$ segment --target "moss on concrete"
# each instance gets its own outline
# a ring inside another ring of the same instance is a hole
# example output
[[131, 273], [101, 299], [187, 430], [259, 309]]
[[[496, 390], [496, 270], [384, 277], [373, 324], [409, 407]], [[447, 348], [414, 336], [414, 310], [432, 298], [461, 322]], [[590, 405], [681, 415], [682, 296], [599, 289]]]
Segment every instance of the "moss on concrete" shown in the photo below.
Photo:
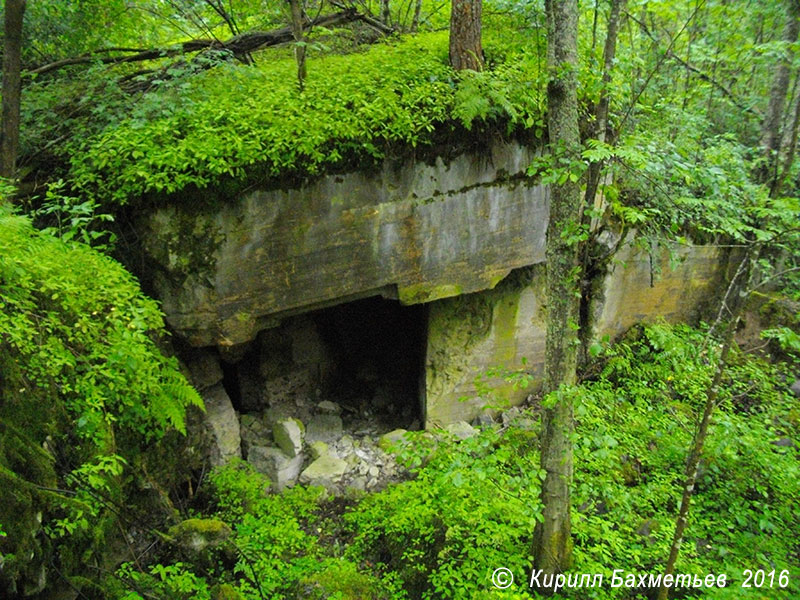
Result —
[[[428, 425], [436, 426], [439, 415], [452, 412], [453, 405], [458, 402], [458, 387], [466, 381], [478, 375], [481, 369], [498, 366], [512, 368], [519, 362], [516, 339], [519, 332], [519, 303], [522, 291], [535, 283], [536, 267], [527, 267], [513, 271], [492, 290], [465, 295], [432, 303], [429, 318], [426, 392]], [[490, 385], [499, 399], [509, 400], [520, 392], [513, 385], [497, 380]], [[482, 360], [476, 357], [477, 346], [485, 342], [489, 345]], [[472, 413], [479, 409], [474, 406], [466, 406], [454, 412]]]
[[451, 297], [462, 295], [462, 287], [459, 285], [446, 284], [442, 285], [433, 285], [426, 283], [407, 286], [398, 286], [398, 298], [403, 305], [410, 305], [424, 303]]

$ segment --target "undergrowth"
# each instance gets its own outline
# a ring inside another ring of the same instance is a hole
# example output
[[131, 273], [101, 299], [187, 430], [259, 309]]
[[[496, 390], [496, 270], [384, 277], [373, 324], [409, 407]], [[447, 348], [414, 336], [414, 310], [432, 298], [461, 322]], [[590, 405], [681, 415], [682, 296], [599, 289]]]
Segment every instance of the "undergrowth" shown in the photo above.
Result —
[[[204, 72], [183, 74], [179, 70], [149, 93], [130, 99], [110, 82], [71, 83], [72, 91], [42, 85], [22, 109], [27, 138], [47, 140], [62, 134], [59, 144], [47, 150], [69, 165], [63, 176], [77, 195], [103, 203], [125, 203], [149, 193], [171, 193], [208, 186], [231, 180], [238, 181], [313, 174], [345, 160], [360, 162], [381, 159], [390, 147], [412, 147], [431, 143], [436, 128], [500, 122], [511, 128], [535, 128], [542, 135], [543, 84], [537, 78], [542, 51], [510, 35], [487, 33], [485, 44], [491, 67], [483, 73], [456, 74], [448, 64], [448, 32], [434, 32], [389, 39], [362, 52], [326, 55], [312, 61], [304, 92], [296, 90], [294, 59], [287, 53], [276, 53], [256, 67], [222, 63]], [[62, 106], [64, 94], [80, 96], [71, 106]]]
[[[462, 441], [420, 432], [398, 452], [415, 473], [414, 479], [337, 504], [318, 489], [297, 487], [275, 496], [265, 492], [268, 482], [241, 462], [213, 472], [206, 513], [229, 523], [234, 532], [230, 546], [218, 550], [212, 568], [170, 563], [144, 574], [127, 565], [124, 576], [158, 592], [159, 597], [432, 599], [530, 598], [531, 534], [541, 513], [538, 455], [539, 414], [528, 411], [506, 427], [484, 428], [478, 436]], [[569, 590], [562, 597], [576, 599], [645, 598], [650, 589], [610, 588], [612, 571], [659, 574], [668, 551], [681, 491], [683, 466], [714, 361], [715, 345], [703, 345], [703, 333], [685, 327], [660, 324], [635, 329], [601, 356], [599, 375], [575, 389], [577, 429], [573, 499], [574, 573], [604, 574], [602, 587]], [[785, 441], [798, 439], [800, 412], [785, 391], [783, 368], [737, 353], [731, 363], [700, 471], [689, 525], [676, 571], [701, 575], [726, 573], [729, 587], [704, 591], [704, 598], [741, 598], [744, 568], [792, 572], [788, 589], [768, 588], [750, 590], [761, 599], [800, 593], [800, 549], [795, 535], [800, 504], [798, 448]], [[503, 592], [492, 588], [491, 574], [502, 565], [515, 575], [515, 584]], [[211, 596], [212, 586], [225, 586], [231, 596]], [[676, 589], [673, 598], [694, 596], [697, 591]], [[178, 590], [192, 588], [194, 597]]]

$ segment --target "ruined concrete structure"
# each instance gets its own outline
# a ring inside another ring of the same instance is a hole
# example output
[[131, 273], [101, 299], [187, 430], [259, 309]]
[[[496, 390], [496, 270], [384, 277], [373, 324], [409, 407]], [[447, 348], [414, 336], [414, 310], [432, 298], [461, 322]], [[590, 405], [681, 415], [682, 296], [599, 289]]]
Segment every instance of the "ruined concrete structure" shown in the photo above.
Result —
[[[540, 374], [544, 350], [543, 267], [548, 205], [548, 189], [523, 176], [535, 152], [516, 143], [496, 140], [490, 146], [427, 162], [410, 158], [387, 160], [381, 169], [324, 176], [299, 188], [248, 191], [232, 202], [177, 202], [146, 215], [138, 224], [148, 278], [176, 334], [194, 347], [217, 347], [222, 357], [242, 373], [249, 359], [265, 377], [279, 383], [302, 370], [300, 387], [314, 388], [314, 379], [335, 381], [417, 377], [419, 417], [429, 427], [475, 417], [489, 401], [474, 379], [490, 367], [525, 368], [535, 376]], [[637, 321], [662, 317], [672, 320], [690, 319], [719, 286], [724, 262], [717, 250], [702, 246], [647, 251], [624, 242], [607, 272], [596, 283], [590, 312], [594, 336], [620, 334]], [[496, 379], [490, 381], [497, 395], [515, 404], [528, 393]], [[388, 300], [383, 308], [353, 301], [377, 296]], [[364, 364], [343, 366], [349, 357]], [[402, 367], [392, 372], [393, 355]], [[254, 346], [262, 349], [260, 357], [252, 358]], [[351, 309], [329, 308], [353, 302]], [[410, 314], [404, 306], [423, 306]]]

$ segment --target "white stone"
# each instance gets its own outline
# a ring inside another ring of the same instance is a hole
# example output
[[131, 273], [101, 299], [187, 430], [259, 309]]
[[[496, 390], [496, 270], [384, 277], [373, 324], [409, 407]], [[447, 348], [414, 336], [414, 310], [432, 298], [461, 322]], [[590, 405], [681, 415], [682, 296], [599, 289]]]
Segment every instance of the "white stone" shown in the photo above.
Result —
[[327, 455], [319, 458], [310, 464], [300, 475], [300, 482], [309, 485], [321, 485], [326, 486], [338, 482], [347, 470], [347, 463], [343, 460]]
[[449, 425], [445, 428], [447, 432], [462, 440], [474, 437], [479, 432], [465, 421], [458, 421]]
[[404, 436], [408, 432], [404, 429], [396, 429], [381, 436], [378, 441], [378, 447], [385, 452], [387, 452], [393, 447], [397, 445], [404, 440]]
[[291, 458], [295, 457], [302, 451], [303, 443], [303, 424], [298, 419], [292, 418], [277, 421], [273, 426], [273, 436], [276, 444]]
[[250, 448], [247, 460], [258, 471], [266, 475], [275, 489], [279, 491], [294, 484], [301, 470], [305, 458], [302, 453], [292, 458], [288, 457], [278, 448], [270, 447], [255, 446]]
[[225, 464], [233, 458], [241, 456], [241, 442], [239, 420], [231, 402], [222, 385], [218, 384], [202, 391], [202, 396], [206, 407], [205, 420], [211, 433], [212, 443], [210, 460], [212, 465], [217, 466]]

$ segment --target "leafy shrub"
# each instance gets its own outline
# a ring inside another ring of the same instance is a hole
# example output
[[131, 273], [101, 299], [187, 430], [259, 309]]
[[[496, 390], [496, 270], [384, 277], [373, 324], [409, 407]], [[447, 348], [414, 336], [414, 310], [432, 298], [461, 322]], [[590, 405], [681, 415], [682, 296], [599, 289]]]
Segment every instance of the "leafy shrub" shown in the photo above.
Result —
[[[112, 82], [82, 93], [84, 97], [96, 97], [101, 114], [73, 119], [67, 141], [51, 149], [72, 165], [65, 179], [84, 197], [103, 202], [123, 203], [151, 192], [172, 193], [194, 187], [203, 188], [230, 179], [313, 174], [345, 160], [367, 161], [382, 158], [388, 146], [430, 144], [435, 129], [460, 121], [465, 126], [498, 120], [522, 127], [540, 126], [542, 91], [535, 52], [517, 37], [487, 34], [486, 53], [501, 59], [490, 72], [458, 77], [448, 65], [447, 32], [436, 32], [389, 40], [359, 54], [325, 56], [311, 63], [305, 91], [300, 95], [294, 84], [296, 64], [288, 53], [273, 54], [265, 65], [251, 68], [224, 63], [206, 72], [177, 77], [133, 102], [123, 100]], [[65, 117], [53, 119], [54, 106], [65, 95], [42, 88], [24, 111], [31, 137], [48, 139], [39, 129], [60, 131]]]
[[318, 504], [323, 497], [321, 488], [306, 488], [299, 486], [286, 490], [281, 494], [267, 494], [269, 481], [246, 463], [236, 462], [216, 469], [210, 475], [219, 515], [230, 522], [234, 529], [233, 542], [238, 558], [231, 572], [236, 576], [235, 588], [246, 598], [268, 597], [277, 599], [289, 597], [301, 578], [320, 569], [319, 559], [323, 554], [315, 536], [309, 532]]
[[[178, 371], [175, 360], [163, 357], [155, 341], [164, 325], [156, 304], [142, 295], [135, 281], [118, 263], [81, 244], [66, 243], [33, 229], [27, 219], [0, 212], [0, 463], [0, 482], [12, 492], [12, 500], [0, 502], [0, 520], [7, 528], [8, 537], [0, 540], [0, 548], [6, 559], [2, 575], [12, 589], [31, 563], [44, 560], [48, 547], [60, 544], [61, 558], [73, 556], [73, 549], [83, 544], [96, 549], [102, 545], [103, 529], [114, 522], [108, 508], [122, 501], [128, 463], [137, 457], [139, 447], [161, 440], [169, 430], [185, 431], [184, 410], [203, 403]], [[46, 544], [39, 536], [41, 518]]]
[[[582, 386], [576, 411], [578, 437], [575, 452], [574, 530], [576, 572], [600, 572], [610, 577], [612, 567], [632, 572], [659, 572], [668, 553], [682, 488], [684, 465], [714, 363], [714, 344], [705, 345], [703, 335], [684, 326], [671, 327], [661, 324], [636, 329], [614, 347], [600, 379]], [[779, 387], [780, 369], [739, 353], [728, 368], [721, 395], [721, 405], [714, 418], [705, 449], [677, 571], [684, 573], [726, 573], [734, 583], [733, 591], [718, 591], [719, 597], [735, 597], [744, 568], [785, 569], [797, 563], [791, 532], [795, 529], [800, 496], [796, 483], [800, 470], [797, 453], [771, 443], [782, 436], [797, 436], [798, 430], [787, 421], [791, 401]], [[749, 409], [742, 410], [742, 392], [750, 394]]]
[[346, 517], [356, 533], [350, 556], [362, 556], [384, 573], [394, 572], [411, 598], [473, 598], [477, 586], [488, 586], [493, 570], [501, 565], [520, 573], [530, 564], [528, 539], [541, 512], [539, 497], [540, 476], [534, 434], [523, 429], [508, 432], [503, 437], [490, 428], [479, 436], [468, 440], [445, 443], [434, 449], [423, 443], [411, 444], [405, 457], [419, 465], [421, 454], [430, 454], [414, 480], [397, 485], [366, 499]]
[[[218, 561], [205, 569], [182, 560], [165, 561], [132, 575], [130, 565], [120, 575], [164, 598], [204, 597], [224, 585], [231, 597], [252, 600], [267, 598], [392, 599], [431, 598], [483, 599], [536, 597], [527, 586], [531, 567], [531, 537], [541, 515], [538, 414], [528, 410], [506, 427], [487, 428], [474, 438], [461, 441], [421, 432], [400, 450], [400, 458], [413, 468], [416, 478], [349, 502], [327, 503], [320, 489], [298, 486], [278, 494], [267, 493], [268, 481], [242, 461], [212, 471], [207, 489], [211, 496], [212, 516], [230, 524], [234, 532], [228, 552], [219, 552]], [[699, 331], [682, 326], [653, 325], [636, 328], [603, 354], [594, 379], [575, 387], [576, 438], [572, 520], [575, 549], [572, 573], [600, 573], [606, 577], [603, 587], [568, 590], [559, 597], [573, 599], [644, 598], [648, 591], [609, 587], [613, 569], [639, 574], [660, 572], [668, 551], [682, 489], [684, 464], [718, 349]], [[781, 368], [734, 351], [730, 362], [696, 484], [690, 520], [676, 570], [689, 574], [727, 573], [730, 587], [706, 592], [706, 598], [738, 598], [744, 568], [796, 571], [798, 564], [795, 530], [800, 501], [800, 459], [796, 448], [784, 442], [798, 438], [800, 425], [793, 399], [785, 393]], [[515, 585], [503, 591], [492, 589], [492, 573], [501, 565], [514, 573]], [[786, 593], [798, 594], [796, 580]], [[760, 590], [765, 598], [777, 590]]]

